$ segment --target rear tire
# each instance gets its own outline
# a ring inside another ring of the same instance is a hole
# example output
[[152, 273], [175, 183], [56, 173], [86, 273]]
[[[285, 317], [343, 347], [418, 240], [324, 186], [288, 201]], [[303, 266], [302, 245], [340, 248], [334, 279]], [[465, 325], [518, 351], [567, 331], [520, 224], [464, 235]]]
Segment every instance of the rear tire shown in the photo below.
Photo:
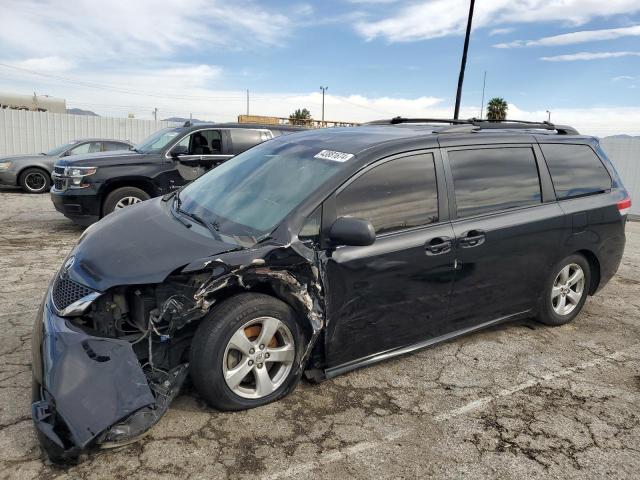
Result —
[[49, 192], [51, 185], [51, 178], [48, 172], [40, 168], [32, 167], [34, 168], [28, 168], [21, 173], [19, 177], [18, 182], [22, 189], [26, 192], [35, 194]]
[[149, 194], [139, 188], [133, 187], [121, 187], [110, 192], [107, 196], [104, 202], [102, 211], [104, 216], [114, 212], [115, 210], [129, 206], [151, 198]]
[[591, 271], [589, 263], [583, 255], [575, 254], [567, 257], [556, 264], [553, 268], [545, 284], [543, 295], [537, 317], [538, 321], [547, 325], [556, 326], [565, 324], [573, 320], [581, 311], [586, 301], [591, 283]]
[[299, 365], [304, 349], [304, 335], [295, 317], [295, 312], [285, 303], [268, 295], [253, 293], [243, 293], [230, 298], [213, 310], [200, 324], [192, 342], [190, 353], [190, 373], [195, 387], [208, 404], [217, 409], [225, 411], [235, 411], [258, 407], [280, 399], [290, 393], [296, 386], [301, 376], [302, 370]]

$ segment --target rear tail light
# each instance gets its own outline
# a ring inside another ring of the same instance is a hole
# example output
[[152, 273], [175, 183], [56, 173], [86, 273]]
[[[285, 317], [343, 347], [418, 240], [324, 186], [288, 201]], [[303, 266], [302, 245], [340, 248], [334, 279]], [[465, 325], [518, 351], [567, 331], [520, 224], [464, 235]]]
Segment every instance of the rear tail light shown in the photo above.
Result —
[[625, 215], [629, 213], [631, 206], [631, 200], [629, 197], [625, 199], [618, 202], [617, 203], [617, 207], [621, 215]]

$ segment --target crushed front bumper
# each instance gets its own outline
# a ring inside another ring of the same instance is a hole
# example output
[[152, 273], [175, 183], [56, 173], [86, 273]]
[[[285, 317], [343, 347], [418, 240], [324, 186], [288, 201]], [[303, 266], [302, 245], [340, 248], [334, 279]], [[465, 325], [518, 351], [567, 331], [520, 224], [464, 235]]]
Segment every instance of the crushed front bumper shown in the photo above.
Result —
[[82, 450], [98, 446], [113, 446], [130, 442], [154, 425], [166, 411], [171, 401], [177, 394], [187, 374], [188, 364], [183, 364], [168, 372], [155, 370], [143, 371], [130, 343], [122, 340], [91, 336], [61, 317], [57, 316], [45, 301], [37, 313], [32, 342], [33, 366], [33, 394], [32, 415], [40, 443], [52, 461], [60, 463], [74, 462]]

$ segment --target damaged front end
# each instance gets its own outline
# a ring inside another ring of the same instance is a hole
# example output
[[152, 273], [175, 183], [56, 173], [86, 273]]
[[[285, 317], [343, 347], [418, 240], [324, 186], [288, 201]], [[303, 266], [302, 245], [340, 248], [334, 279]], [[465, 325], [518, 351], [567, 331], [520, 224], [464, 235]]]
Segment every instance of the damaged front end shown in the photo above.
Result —
[[244, 249], [196, 261], [167, 276], [162, 283], [111, 287], [101, 292], [82, 285], [82, 261], [69, 272], [64, 267], [54, 280], [38, 313], [33, 334], [33, 418], [40, 442], [52, 461], [66, 463], [74, 461], [82, 451], [90, 448], [117, 446], [131, 442], [153, 426], [162, 416], [178, 393], [188, 373], [189, 347], [200, 322], [216, 304], [241, 291], [257, 291], [273, 295], [287, 302], [304, 318], [309, 340], [305, 354], [297, 368], [304, 368], [323, 325], [323, 308], [320, 282], [312, 248], [269, 245], [256, 249]]
[[[179, 362], [166, 369], [149, 362], [148, 354], [141, 354], [142, 345], [148, 338], [147, 351], [152, 353], [155, 341], [149, 335], [141, 334], [136, 344], [128, 334], [110, 335], [100, 328], [102, 319], [98, 313], [106, 299], [100, 298], [91, 307], [92, 311], [81, 317], [61, 317], [49, 297], [39, 309], [33, 336], [33, 393], [32, 415], [40, 442], [52, 461], [65, 463], [74, 461], [82, 450], [97, 446], [115, 446], [127, 443], [144, 433], [159, 420], [177, 394], [188, 373], [188, 363]], [[123, 322], [112, 322], [111, 326], [121, 327]], [[86, 324], [92, 319], [96, 322], [91, 325]]]

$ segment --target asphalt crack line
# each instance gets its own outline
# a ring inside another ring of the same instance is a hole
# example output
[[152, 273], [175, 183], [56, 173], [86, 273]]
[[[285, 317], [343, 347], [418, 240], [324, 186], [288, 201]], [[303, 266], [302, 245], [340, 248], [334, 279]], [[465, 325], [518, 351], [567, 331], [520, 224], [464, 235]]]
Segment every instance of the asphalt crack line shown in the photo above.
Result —
[[[635, 351], [640, 349], [640, 343], [616, 352], [587, 361], [575, 366], [562, 369], [519, 384], [513, 387], [501, 390], [496, 394], [483, 397], [473, 401], [466, 405], [434, 417], [435, 422], [443, 422], [486, 406], [496, 399], [512, 395], [545, 382], [614, 361], [620, 361]], [[396, 431], [377, 441], [367, 441], [358, 443], [343, 449], [336, 449], [320, 455], [319, 459], [309, 462], [301, 463], [285, 470], [260, 477], [264, 480], [276, 480], [284, 478], [298, 477], [321, 466], [333, 463], [344, 459], [350, 456], [374, 449], [387, 442], [397, 440], [410, 433], [410, 429]]]
[[301, 463], [282, 471], [269, 475], [262, 476], [262, 480], [277, 480], [282, 478], [297, 477], [314, 469], [323, 465], [330, 464], [344, 459], [352, 455], [371, 450], [386, 442], [396, 440], [400, 438], [408, 432], [400, 430], [387, 435], [378, 441], [369, 441], [358, 443], [343, 449], [336, 449], [321, 455], [318, 459], [311, 462]]
[[575, 366], [562, 369], [522, 383], [513, 387], [501, 390], [496, 394], [483, 397], [473, 401], [463, 406], [437, 416], [433, 419], [438, 422], [445, 421], [478, 409], [487, 405], [496, 399], [511, 395], [548, 381], [584, 370], [590, 368], [601, 365], [613, 360], [616, 361], [621, 360], [632, 351], [639, 348], [640, 343], [627, 348], [583, 363]]

